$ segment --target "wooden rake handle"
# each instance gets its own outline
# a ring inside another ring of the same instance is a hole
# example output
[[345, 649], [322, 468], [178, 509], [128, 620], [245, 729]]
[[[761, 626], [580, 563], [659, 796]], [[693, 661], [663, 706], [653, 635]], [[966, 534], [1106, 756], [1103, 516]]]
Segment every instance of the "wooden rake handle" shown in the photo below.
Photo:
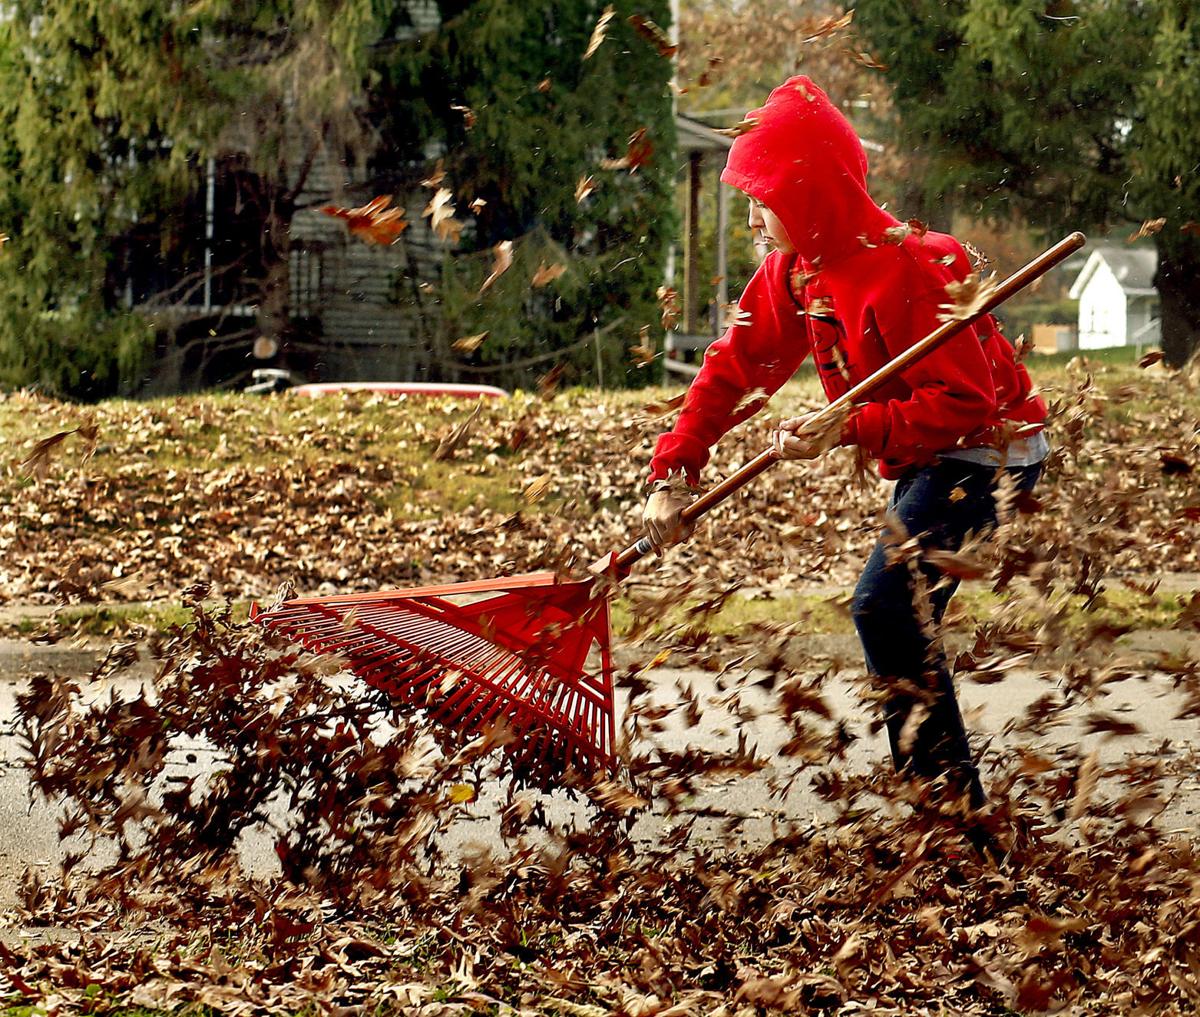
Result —
[[[1081, 232], [1073, 232], [997, 285], [978, 310], [967, 317], [947, 322], [814, 414], [813, 422], [819, 432], [821, 424], [850, 404], [856, 403], [941, 346], [964, 329], [973, 324], [1085, 245], [1086, 239]], [[772, 445], [682, 510], [680, 519], [692, 524], [781, 459]], [[623, 577], [632, 565], [654, 549], [648, 537], [643, 537], [622, 551], [609, 553], [592, 566], [592, 572]]]

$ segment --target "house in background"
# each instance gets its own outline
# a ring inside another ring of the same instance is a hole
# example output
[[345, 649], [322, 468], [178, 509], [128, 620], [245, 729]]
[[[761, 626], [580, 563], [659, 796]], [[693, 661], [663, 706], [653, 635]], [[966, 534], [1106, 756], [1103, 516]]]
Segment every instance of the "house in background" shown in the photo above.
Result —
[[1158, 255], [1153, 248], [1099, 247], [1093, 250], [1069, 290], [1070, 299], [1079, 300], [1078, 347], [1085, 350], [1122, 346], [1146, 346], [1158, 344], [1161, 334], [1159, 299], [1153, 284]]
[[152, 365], [136, 394], [154, 396], [214, 387], [236, 387], [248, 382], [255, 367], [285, 368], [306, 380], [366, 380], [376, 378], [426, 378], [432, 353], [422, 335], [419, 305], [402, 287], [415, 290], [420, 280], [435, 281], [444, 250], [421, 215], [423, 194], [405, 195], [407, 228], [403, 243], [384, 248], [354, 240], [341, 222], [319, 212], [324, 204], [358, 205], [374, 195], [323, 148], [314, 159], [287, 234], [286, 298], [287, 332], [283, 352], [261, 341], [257, 307], [269, 263], [263, 259], [261, 186], [242, 158], [210, 159], [179, 213], [181, 239], [165, 252], [160, 221], [149, 219], [126, 237], [114, 260], [114, 283], [119, 285], [124, 306], [141, 312], [156, 328], [156, 350]]
[[[683, 212], [681, 313], [677, 328], [666, 332], [664, 366], [668, 373], [690, 378], [697, 374], [706, 348], [728, 327], [729, 297], [728, 269], [729, 201], [741, 192], [719, 180], [734, 139], [730, 131], [717, 129], [692, 116], [675, 113], [678, 163], [687, 170]], [[702, 279], [699, 267], [700, 229], [702, 195], [710, 186], [716, 209], [715, 250], [715, 276], [709, 281]], [[677, 248], [672, 247], [667, 270], [667, 286], [675, 286]], [[870, 153], [877, 154], [885, 150], [880, 143], [860, 138], [862, 145]], [[765, 242], [761, 245], [755, 243], [759, 261], [771, 250]], [[699, 115], [729, 118], [732, 111], [723, 110]], [[744, 202], [739, 202], [737, 215], [745, 216]]]
[[[718, 179], [732, 142], [732, 138], [697, 120], [677, 113], [675, 119], [678, 155], [686, 160], [687, 181], [684, 213], [681, 318], [678, 330], [667, 330], [665, 342], [665, 366], [668, 371], [691, 377], [698, 373], [700, 360], [709, 343], [721, 333], [722, 308], [728, 303], [727, 263], [728, 205], [731, 189]], [[700, 277], [699, 262], [701, 199], [706, 169], [710, 170], [711, 184], [716, 203], [716, 276], [713, 286], [704, 286]], [[709, 305], [713, 312], [706, 321], [701, 319], [701, 309], [706, 303], [701, 291], [711, 291], [715, 285], [715, 292]], [[674, 282], [675, 252], [672, 248], [667, 273], [669, 286]]]
[[[287, 338], [283, 352], [259, 339], [258, 307], [270, 263], [263, 258], [266, 209], [261, 202], [262, 188], [246, 156], [233, 154], [194, 167], [194, 187], [179, 209], [169, 212], [176, 228], [169, 244], [163, 222], [151, 216], [136, 224], [115, 253], [109, 282], [124, 307], [140, 311], [155, 324], [157, 337], [152, 367], [136, 394], [151, 396], [248, 383], [255, 367], [285, 368], [306, 381], [429, 378], [436, 355], [426, 340], [426, 322], [434, 298], [423, 287], [437, 281], [447, 250], [421, 213], [431, 193], [416, 188], [399, 196], [408, 225], [401, 243], [389, 247], [366, 244], [351, 237], [343, 223], [320, 212], [325, 205], [363, 205], [379, 192], [366, 167], [347, 166], [345, 156], [322, 143], [307, 160], [299, 138], [293, 164], [305, 167], [289, 182], [300, 186], [286, 239], [286, 298]], [[406, 0], [412, 25], [397, 31], [395, 40], [434, 31], [441, 20], [435, 0]]]

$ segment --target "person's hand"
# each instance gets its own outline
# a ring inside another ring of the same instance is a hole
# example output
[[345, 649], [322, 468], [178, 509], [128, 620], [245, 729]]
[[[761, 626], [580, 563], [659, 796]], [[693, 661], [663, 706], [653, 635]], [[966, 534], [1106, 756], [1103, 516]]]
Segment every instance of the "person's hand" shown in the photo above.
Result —
[[695, 526], [682, 523], [680, 513], [693, 500], [690, 494], [676, 488], [666, 482], [658, 482], [649, 496], [643, 511], [643, 517], [648, 537], [656, 550], [660, 551], [665, 547], [679, 542], [689, 537]]
[[813, 413], [784, 420], [772, 434], [772, 444], [779, 458], [808, 460], [815, 459], [840, 443], [852, 408], [848, 403], [835, 412]]

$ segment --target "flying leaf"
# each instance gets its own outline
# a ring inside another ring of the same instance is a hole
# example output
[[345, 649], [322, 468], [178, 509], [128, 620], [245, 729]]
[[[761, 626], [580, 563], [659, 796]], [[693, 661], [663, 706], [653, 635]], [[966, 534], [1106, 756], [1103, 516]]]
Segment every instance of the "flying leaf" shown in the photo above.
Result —
[[708, 58], [705, 71], [701, 74], [696, 83], [697, 87], [708, 87], [715, 80], [717, 68], [724, 62], [724, 58], [720, 56], [712, 56]]
[[932, 548], [925, 551], [924, 556], [928, 562], [941, 572], [959, 579], [980, 579], [987, 575], [989, 570], [986, 563], [975, 556], [964, 552], [954, 552]]
[[854, 10], [852, 9], [839, 17], [831, 15], [826, 17], [812, 30], [810, 35], [803, 40], [805, 44], [814, 42], [849, 26], [854, 18]]
[[1140, 239], [1156, 235], [1162, 230], [1167, 221], [1165, 217], [1158, 218], [1144, 221], [1138, 229], [1127, 238], [1127, 242], [1133, 243]]
[[621, 815], [644, 807], [649, 803], [619, 781], [614, 779], [600, 782], [591, 789], [590, 798], [607, 810]]
[[542, 288], [562, 276], [566, 271], [566, 266], [563, 264], [547, 265], [544, 263], [540, 263], [538, 268], [532, 277], [531, 284], [533, 288]]
[[464, 120], [464, 129], [470, 131], [475, 125], [477, 118], [475, 112], [469, 107], [459, 104], [451, 104], [449, 108], [453, 111], [462, 113]]
[[552, 478], [548, 475], [544, 475], [533, 480], [526, 486], [523, 492], [523, 498], [527, 503], [532, 504], [539, 502], [548, 494], [552, 483]]
[[421, 186], [431, 188], [437, 188], [442, 182], [446, 175], [442, 159], [438, 159], [433, 172], [426, 178], [421, 181]]
[[430, 217], [430, 226], [442, 241], [457, 242], [461, 234], [463, 224], [454, 218], [455, 209], [452, 192], [447, 188], [439, 188], [421, 215]]
[[478, 400], [469, 416], [453, 428], [439, 443], [433, 454], [434, 461], [444, 461], [452, 458], [455, 452], [465, 444], [481, 413], [483, 406], [482, 400]]
[[99, 425], [93, 420], [88, 420], [76, 428], [76, 433], [84, 440], [84, 449], [81, 461], [86, 462], [95, 454], [99, 437]]
[[1099, 781], [1100, 767], [1098, 752], [1094, 751], [1080, 763], [1075, 783], [1074, 794], [1068, 813], [1068, 818], [1072, 821], [1078, 820], [1084, 813]]
[[86, 453], [85, 458], [89, 457], [94, 450], [97, 431], [93, 425], [84, 425], [73, 429], [59, 432], [37, 442], [29, 455], [19, 464], [28, 475], [44, 479], [48, 474], [53, 455], [70, 435], [82, 432], [83, 427], [89, 427], [91, 449]]
[[747, 327], [751, 325], [752, 318], [751, 313], [748, 309], [743, 309], [739, 305], [730, 303], [722, 308], [722, 328], [739, 327]]
[[856, 50], [848, 48], [845, 51], [855, 62], [866, 68], [874, 70], [883, 71], [888, 70], [888, 66], [882, 63], [865, 51]]
[[1200, 236], [1200, 222], [1189, 220], [1180, 227], [1180, 232], [1190, 235], [1196, 236]]
[[800, 93], [805, 100], [811, 103], [816, 101], [816, 95], [810, 91], [803, 82], [796, 84], [795, 87]]
[[626, 154], [618, 159], [606, 158], [601, 160], [600, 167], [606, 170], [613, 170], [626, 169], [632, 174], [640, 167], [648, 163], [654, 151], [653, 142], [648, 138], [647, 128], [643, 127], [638, 129], [628, 138]]
[[1091, 921], [1085, 917], [1061, 918], [1034, 913], [1027, 921], [1019, 937], [1021, 941], [1034, 950], [1042, 946], [1058, 943], [1064, 933], [1085, 930], [1091, 925]]
[[575, 199], [577, 203], [580, 203], [595, 190], [595, 185], [593, 177], [589, 176], [583, 176], [577, 183], [575, 190]]
[[492, 271], [482, 284], [478, 292], [482, 294], [492, 286], [500, 276], [511, 267], [513, 260], [513, 243], [509, 239], [496, 244], [494, 248], [494, 259]]
[[1137, 724], [1131, 721], [1121, 719], [1110, 713], [1099, 711], [1092, 713], [1086, 718], [1085, 729], [1089, 734], [1102, 734], [1105, 738], [1126, 737], [1141, 734], [1143, 729]]
[[790, 282], [794, 292], [798, 293], [806, 287], [819, 276], [819, 266], [815, 263], [806, 268], [798, 264], [794, 268], [790, 278]]
[[1192, 465], [1186, 458], [1169, 452], [1160, 452], [1161, 471], [1166, 475], [1184, 475], [1192, 472]]
[[[900, 245], [909, 235], [914, 235], [919, 238], [925, 236], [928, 232], [928, 225], [917, 219], [910, 219], [905, 222], [884, 230], [883, 238], [885, 243]], [[953, 263], [953, 256], [951, 256], [951, 263]]]
[[1154, 349], [1147, 352], [1138, 362], [1139, 368], [1147, 368], [1163, 360], [1163, 355], [1162, 350]]
[[971, 272], [963, 280], [949, 283], [945, 286], [945, 290], [950, 299], [949, 303], [942, 304], [937, 318], [943, 322], [968, 319], [984, 310], [986, 304], [996, 290], [996, 282], [992, 280], [982, 280], [977, 272]]
[[633, 14], [626, 19], [634, 28], [638, 35], [653, 45], [661, 57], [669, 59], [677, 53], [678, 46], [672, 43], [665, 32], [653, 21], [639, 14]]
[[53, 451], [61, 445], [70, 434], [74, 433], [72, 430], [58, 432], [37, 442], [29, 456], [20, 463], [21, 467], [26, 467], [28, 472], [45, 477]]
[[447, 794], [447, 799], [454, 804], [464, 804], [474, 802], [478, 796], [478, 792], [475, 786], [463, 783], [457, 783], [450, 787]]
[[537, 385], [540, 396], [544, 399], [548, 399], [553, 396], [565, 371], [565, 364], [559, 364], [555, 366], [538, 380]]
[[344, 220], [351, 234], [369, 243], [384, 246], [395, 243], [408, 224], [404, 219], [404, 208], [391, 207], [392, 196], [382, 195], [373, 199], [364, 206], [348, 209], [330, 205], [320, 208], [324, 214]]
[[582, 59], [587, 60], [595, 53], [604, 42], [609, 24], [615, 16], [615, 8], [610, 4], [604, 10], [595, 25]]
[[149, 584], [147, 579], [141, 571], [137, 570], [127, 575], [123, 575], [107, 581], [99, 585], [102, 591], [124, 597], [130, 597], [145, 590]]
[[[980, 271], [992, 264], [992, 259], [983, 251], [970, 242], [963, 240], [962, 246], [972, 261], [976, 270]], [[950, 264], [953, 264], [954, 259], [952, 254]]]
[[747, 133], [759, 124], [758, 118], [752, 117], [747, 117], [730, 128], [717, 129], [716, 133], [729, 137], [735, 138]]
[[487, 331], [469, 336], [463, 337], [452, 343], [452, 349], [460, 353], [469, 354], [475, 351], [487, 337], [490, 333]]
[[639, 344], [629, 347], [628, 351], [633, 365], [638, 368], [642, 368], [650, 365], [658, 355], [656, 351], [650, 346], [643, 344]]
[[670, 331], [675, 328], [681, 315], [681, 309], [678, 292], [673, 288], [664, 285], [657, 288], [656, 295], [662, 312], [661, 323], [664, 331]]
[[468, 207], [473, 213], [478, 214], [488, 203], [486, 199], [476, 197], [469, 203]]
[[757, 403], [756, 410], [770, 398], [769, 394], [762, 388], [753, 388], [743, 394], [737, 402], [732, 411], [734, 415], [741, 413], [741, 411]]
[[682, 406], [686, 396], [685, 392], [661, 401], [653, 401], [643, 405], [642, 410], [653, 418], [669, 415]]

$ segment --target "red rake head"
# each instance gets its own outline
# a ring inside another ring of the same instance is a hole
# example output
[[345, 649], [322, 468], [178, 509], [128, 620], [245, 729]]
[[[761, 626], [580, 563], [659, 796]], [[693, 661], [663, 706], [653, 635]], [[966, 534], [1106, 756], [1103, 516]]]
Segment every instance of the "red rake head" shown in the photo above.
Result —
[[[613, 765], [614, 728], [608, 602], [594, 592], [592, 581], [562, 583], [550, 572], [479, 582], [323, 598], [295, 598], [264, 612], [255, 607], [250, 617], [298, 641], [310, 651], [342, 655], [352, 673], [401, 702], [420, 709], [461, 735], [474, 736], [501, 722], [515, 735], [506, 748], [518, 774], [544, 778], [572, 768], [585, 774]], [[594, 643], [598, 651], [598, 668], [586, 669]]]

